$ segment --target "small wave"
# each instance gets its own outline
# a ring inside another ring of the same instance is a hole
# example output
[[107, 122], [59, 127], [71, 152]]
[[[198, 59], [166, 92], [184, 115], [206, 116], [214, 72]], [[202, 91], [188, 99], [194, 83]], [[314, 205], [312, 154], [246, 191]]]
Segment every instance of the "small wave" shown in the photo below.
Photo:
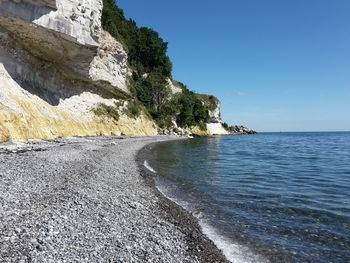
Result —
[[157, 173], [156, 172], [149, 164], [147, 160], [144, 161], [144, 166], [150, 171], [153, 173]]
[[185, 193], [179, 194], [182, 191], [174, 185], [172, 185], [167, 181], [164, 178], [158, 177], [156, 186], [161, 193], [168, 198], [191, 213], [197, 219], [202, 231], [209, 239], [213, 241], [217, 248], [221, 250], [227, 260], [233, 263], [267, 263], [268, 261], [260, 255], [254, 253], [251, 249], [246, 246], [240, 245], [235, 243], [234, 240], [230, 239], [219, 233], [220, 232], [207, 221], [206, 216], [203, 212], [197, 210], [192, 202], [187, 201], [184, 197]]
[[209, 224], [203, 220], [199, 220], [199, 223], [202, 229], [202, 231], [208, 238], [212, 240], [217, 247], [222, 251], [225, 256], [230, 262], [237, 263], [251, 263], [255, 262], [264, 263], [268, 261], [261, 256], [257, 254], [255, 254], [247, 247], [234, 243], [229, 239], [218, 233], [216, 229]]

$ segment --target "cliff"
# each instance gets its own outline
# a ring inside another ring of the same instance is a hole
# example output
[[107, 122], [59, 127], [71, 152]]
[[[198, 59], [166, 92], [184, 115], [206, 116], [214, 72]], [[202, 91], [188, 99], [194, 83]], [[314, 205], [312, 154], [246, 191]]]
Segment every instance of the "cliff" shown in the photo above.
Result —
[[[102, 0], [0, 0], [0, 141], [52, 138], [64, 136], [121, 135], [156, 135], [162, 123], [153, 118], [152, 111], [142, 99], [142, 94], [137, 93], [128, 80], [139, 73], [134, 67], [130, 67], [127, 48], [102, 28], [101, 21], [103, 5]], [[189, 135], [193, 133], [205, 135], [212, 134], [227, 134], [220, 117], [220, 103], [217, 99], [208, 101], [209, 96], [200, 95], [199, 98], [208, 112], [206, 130], [200, 129], [195, 125], [185, 133], [173, 132], [182, 135]], [[169, 96], [164, 96], [163, 103], [183, 92], [184, 88], [168, 78], [167, 86], [171, 91]], [[173, 129], [180, 129], [176, 122], [176, 116], [181, 116], [178, 109], [170, 119], [175, 119]], [[152, 84], [146, 88], [152, 89]]]
[[127, 53], [119, 43], [106, 32], [102, 30], [101, 23], [102, 1], [98, 0], [78, 1], [69, 0], [17, 1], [8, 1], [0, 0], [0, 141], [47, 138], [53, 138], [61, 136], [112, 135], [155, 135], [157, 131], [155, 123], [142, 112], [137, 118], [129, 117], [121, 111], [118, 122], [107, 116], [96, 116], [92, 110], [101, 105], [113, 105], [130, 97], [130, 92], [127, 87], [126, 79], [129, 71], [127, 63]]
[[210, 135], [225, 135], [230, 133], [223, 127], [223, 122], [221, 118], [221, 104], [220, 102], [215, 96], [211, 95], [201, 94], [197, 94], [197, 96], [202, 102], [208, 112], [208, 117], [206, 122], [207, 129], [207, 133]]

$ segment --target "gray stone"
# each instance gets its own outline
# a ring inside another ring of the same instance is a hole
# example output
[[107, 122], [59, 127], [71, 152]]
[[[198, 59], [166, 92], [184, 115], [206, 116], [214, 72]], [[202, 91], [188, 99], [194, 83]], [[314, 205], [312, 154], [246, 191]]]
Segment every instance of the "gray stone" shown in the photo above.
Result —
[[[0, 144], [0, 205], [1, 209], [0, 236], [10, 238], [0, 238], [0, 262], [18, 262], [26, 257], [33, 262], [191, 262], [199, 262], [194, 256], [189, 253], [184, 233], [178, 226], [168, 222], [159, 206], [159, 199], [141, 177], [135, 161], [135, 153], [150, 142], [174, 139], [169, 137], [160, 136], [156, 137], [134, 137], [125, 139], [121, 137], [79, 138], [58, 139], [54, 141], [24, 142], [19, 146], [12, 143]], [[24, 147], [29, 150], [18, 153], [9, 153], [6, 148]], [[25, 191], [28, 195], [24, 196]]]

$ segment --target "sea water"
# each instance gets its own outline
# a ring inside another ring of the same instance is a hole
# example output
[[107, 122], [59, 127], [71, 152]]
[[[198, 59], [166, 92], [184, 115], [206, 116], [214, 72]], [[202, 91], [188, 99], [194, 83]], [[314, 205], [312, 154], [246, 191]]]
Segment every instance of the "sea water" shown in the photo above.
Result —
[[197, 217], [204, 233], [221, 249], [231, 262], [298, 262], [343, 263], [350, 262], [350, 133], [342, 132], [326, 133], [264, 133], [256, 135], [240, 135], [211, 137], [163, 143], [156, 146], [152, 158], [145, 164], [157, 174], [156, 181], [158, 188], [168, 197], [191, 212]]

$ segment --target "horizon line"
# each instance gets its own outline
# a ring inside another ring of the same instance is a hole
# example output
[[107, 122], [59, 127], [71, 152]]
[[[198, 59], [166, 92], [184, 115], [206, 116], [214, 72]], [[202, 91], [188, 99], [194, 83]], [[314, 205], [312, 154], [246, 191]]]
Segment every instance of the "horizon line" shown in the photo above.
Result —
[[298, 133], [302, 132], [309, 133], [315, 132], [319, 133], [334, 132], [350, 132], [350, 130], [337, 130], [335, 131], [260, 131], [262, 132], [256, 131], [259, 133]]

